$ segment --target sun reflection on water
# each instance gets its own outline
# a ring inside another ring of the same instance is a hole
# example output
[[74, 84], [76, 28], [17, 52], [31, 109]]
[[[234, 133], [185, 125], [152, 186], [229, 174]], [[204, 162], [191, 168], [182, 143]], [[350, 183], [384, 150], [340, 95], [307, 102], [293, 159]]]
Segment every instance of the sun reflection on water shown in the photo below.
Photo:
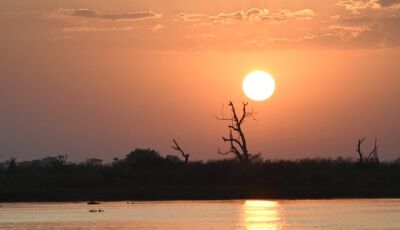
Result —
[[280, 229], [279, 220], [278, 206], [279, 206], [278, 202], [273, 201], [253, 200], [248, 200], [244, 202], [243, 211], [243, 224], [246, 230], [275, 230]]

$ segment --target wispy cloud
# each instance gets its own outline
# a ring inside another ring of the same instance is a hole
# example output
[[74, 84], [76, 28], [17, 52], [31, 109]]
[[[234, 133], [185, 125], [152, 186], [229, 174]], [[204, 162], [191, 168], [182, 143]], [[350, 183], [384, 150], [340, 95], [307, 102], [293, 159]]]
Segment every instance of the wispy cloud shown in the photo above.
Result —
[[70, 33], [77, 32], [97, 32], [116, 31], [128, 31], [132, 30], [132, 27], [67, 27], [61, 30], [64, 32], [68, 32]]
[[347, 10], [354, 14], [359, 14], [361, 11], [369, 9], [380, 9], [381, 7], [380, 3], [379, 5], [379, 0], [339, 0], [337, 4], [338, 6], [342, 6], [343, 7]]
[[98, 19], [116, 21], [132, 21], [150, 19], [160, 18], [163, 16], [160, 14], [156, 13], [152, 11], [135, 11], [123, 12], [103, 13], [93, 9], [60, 9], [59, 11], [65, 13], [69, 16], [76, 17], [93, 18]]
[[244, 21], [259, 21], [263, 18], [267, 16], [269, 12], [267, 9], [261, 9], [253, 8], [246, 11], [240, 11], [229, 13], [221, 13], [217, 15], [213, 16], [209, 16], [208, 19], [212, 21], [216, 24], [226, 24], [231, 22], [235, 20]]
[[175, 16], [174, 21], [191, 22], [199, 22], [207, 19], [209, 16], [205, 14], [194, 14], [180, 13], [176, 15]]
[[156, 24], [158, 25], [155, 25], [151, 27], [150, 28], [151, 31], [156, 32], [162, 30], [164, 30], [166, 27], [160, 24]]
[[310, 20], [316, 15], [314, 11], [310, 9], [304, 9], [297, 11], [292, 11], [287, 9], [271, 12], [267, 9], [251, 8], [252, 9], [246, 10], [227, 13], [220, 13], [216, 15], [196, 14], [192, 14], [180, 13], [175, 16], [175, 21], [190, 22], [200, 23], [207, 24], [224, 25], [231, 24], [236, 21], [265, 22], [280, 22], [292, 19], [297, 20]]
[[373, 10], [388, 9], [386, 8], [393, 9], [400, 9], [400, 0], [339, 0], [337, 4], [338, 6], [342, 6], [353, 14], [359, 14], [367, 10]]
[[344, 41], [352, 39], [357, 37], [361, 34], [368, 31], [372, 31], [371, 27], [366, 25], [356, 26], [333, 25], [332, 25], [327, 28], [328, 33], [324, 34], [327, 35], [331, 35], [339, 37], [340, 39]]
[[380, 0], [379, 2], [382, 7], [392, 7], [398, 5], [396, 6], [400, 5], [400, 0]]
[[263, 16], [263, 20], [269, 21], [272, 22], [279, 22], [286, 21], [291, 19], [298, 20], [310, 20], [316, 15], [314, 11], [310, 9], [305, 9], [297, 11], [293, 11], [285, 9], [283, 10], [279, 10], [276, 12], [271, 13], [271, 14], [264, 17]]

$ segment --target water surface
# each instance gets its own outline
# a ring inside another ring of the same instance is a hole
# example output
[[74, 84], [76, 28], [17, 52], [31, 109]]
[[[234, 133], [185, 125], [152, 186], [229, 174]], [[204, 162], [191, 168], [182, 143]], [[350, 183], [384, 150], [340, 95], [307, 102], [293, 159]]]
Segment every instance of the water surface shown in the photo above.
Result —
[[[176, 201], [154, 202], [103, 202], [99, 205], [88, 205], [84, 203], [4, 203], [0, 204], [0, 229], [145, 229], [152, 229], [175, 230], [186, 229], [201, 230], [205, 229], [226, 230], [249, 230], [302, 229], [400, 229], [400, 199], [341, 199], [339, 200], [241, 200], [229, 201]], [[88, 212], [92, 209], [105, 211], [103, 212]]]

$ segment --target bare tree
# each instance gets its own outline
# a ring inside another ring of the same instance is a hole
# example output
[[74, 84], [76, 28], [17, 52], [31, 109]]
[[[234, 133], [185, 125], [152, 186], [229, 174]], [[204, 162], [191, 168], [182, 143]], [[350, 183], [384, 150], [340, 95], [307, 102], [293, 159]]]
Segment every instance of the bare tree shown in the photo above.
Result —
[[362, 143], [367, 139], [365, 138], [361, 138], [363, 139], [359, 139], [358, 142], [357, 148], [356, 150], [359, 156], [359, 162], [362, 163], [364, 162], [364, 154], [361, 149], [361, 148]]
[[259, 153], [254, 155], [250, 154], [248, 150], [246, 137], [243, 130], [242, 126], [247, 119], [252, 117], [255, 121], [255, 113], [253, 110], [249, 111], [247, 109], [248, 103], [243, 103], [242, 110], [241, 114], [238, 113], [233, 103], [231, 101], [227, 104], [231, 111], [231, 116], [227, 117], [226, 118], [223, 114], [222, 117], [217, 117], [217, 119], [224, 121], [228, 121], [229, 137], [222, 137], [223, 141], [229, 143], [230, 147], [228, 151], [223, 152], [218, 149], [218, 153], [221, 155], [235, 154], [234, 155], [238, 161], [247, 163], [254, 159], [259, 158], [261, 154]]
[[185, 164], [187, 164], [189, 160], [189, 156], [191, 155], [185, 153], [181, 148], [175, 139], [173, 139], [174, 146], [171, 146], [173, 149], [180, 152], [184, 159]]
[[363, 138], [358, 140], [358, 144], [356, 150], [359, 156], [359, 161], [361, 164], [366, 163], [379, 163], [377, 139], [375, 139], [374, 147], [370, 153], [368, 155], [363, 152], [361, 148], [361, 146], [366, 139], [367, 138]]
[[378, 149], [377, 140], [378, 139], [375, 139], [374, 146], [373, 150], [372, 150], [368, 156], [368, 158], [367, 158], [369, 162], [378, 163], [379, 163]]

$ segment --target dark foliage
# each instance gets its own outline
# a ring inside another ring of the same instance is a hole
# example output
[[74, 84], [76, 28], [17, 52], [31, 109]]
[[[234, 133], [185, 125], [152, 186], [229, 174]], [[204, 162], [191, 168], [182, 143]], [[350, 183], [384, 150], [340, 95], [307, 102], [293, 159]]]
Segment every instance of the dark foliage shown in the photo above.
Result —
[[73, 163], [68, 161], [66, 156], [49, 157], [39, 160], [17, 162], [15, 158], [0, 163], [0, 201], [39, 201], [72, 200], [149, 200], [172, 199], [226, 199], [249, 198], [319, 198], [342, 197], [400, 197], [400, 162], [382, 162], [378, 164], [360, 164], [356, 162], [339, 158], [335, 160], [329, 159], [310, 159], [291, 161], [280, 160], [276, 161], [269, 160], [265, 161], [260, 160], [251, 164], [241, 164], [234, 160], [229, 160], [185, 163], [177, 158], [163, 157], [156, 151], [149, 149], [136, 149], [130, 153], [123, 159], [115, 158], [112, 164], [102, 164], [101, 159], [90, 159], [82, 163]]

